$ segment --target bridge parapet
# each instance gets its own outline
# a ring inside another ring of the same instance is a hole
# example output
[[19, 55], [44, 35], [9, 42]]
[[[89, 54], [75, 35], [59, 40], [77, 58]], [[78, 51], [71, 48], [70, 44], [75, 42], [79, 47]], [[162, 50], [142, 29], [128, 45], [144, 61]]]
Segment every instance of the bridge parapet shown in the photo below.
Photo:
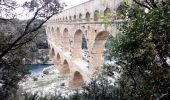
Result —
[[123, 4], [124, 0], [104, 0], [106, 1], [102, 0], [90, 0], [84, 3], [73, 7], [65, 10], [59, 14], [55, 16], [49, 20], [50, 24], [51, 22], [64, 23], [81, 23], [79, 22], [83, 23], [96, 22], [102, 21], [103, 18], [108, 14], [110, 15], [107, 17], [111, 16], [110, 19], [111, 20], [113, 20], [114, 16], [118, 15], [117, 14], [116, 12], [118, 7], [122, 4]]

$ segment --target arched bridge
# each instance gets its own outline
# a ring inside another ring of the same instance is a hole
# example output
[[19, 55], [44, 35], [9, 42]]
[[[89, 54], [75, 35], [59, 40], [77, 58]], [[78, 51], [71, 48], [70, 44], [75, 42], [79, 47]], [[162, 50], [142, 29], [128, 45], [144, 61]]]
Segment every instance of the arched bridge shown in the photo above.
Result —
[[[60, 75], [65, 76], [71, 76], [71, 80], [70, 80], [69, 84], [71, 88], [75, 88], [79, 87], [85, 82], [89, 82], [90, 78], [94, 75], [99, 74], [101, 73], [104, 60], [105, 44], [108, 36], [111, 35], [115, 37], [116, 37], [118, 32], [117, 27], [118, 23], [121, 22], [121, 18], [117, 13], [117, 8], [122, 4], [123, 0], [107, 0], [103, 2], [105, 0], [91, 0], [89, 1], [84, 3], [63, 11], [59, 14], [50, 19], [46, 24], [46, 31], [48, 38], [48, 42], [50, 47], [50, 51], [49, 53], [50, 57], [53, 61], [56, 68], [60, 71]], [[109, 20], [106, 23], [105, 19]]]

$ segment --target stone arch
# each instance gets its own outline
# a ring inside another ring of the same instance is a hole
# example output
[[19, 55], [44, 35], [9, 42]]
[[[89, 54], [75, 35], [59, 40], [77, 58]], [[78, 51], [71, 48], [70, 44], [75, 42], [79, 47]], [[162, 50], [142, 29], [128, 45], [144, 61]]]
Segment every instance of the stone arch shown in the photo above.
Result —
[[99, 11], [97, 10], [95, 10], [94, 15], [94, 21], [98, 21], [99, 19]]
[[65, 76], [69, 76], [70, 74], [70, 70], [69, 65], [67, 61], [68, 60], [64, 60], [63, 65], [60, 71], [60, 75]]
[[82, 49], [82, 39], [83, 33], [80, 29], [76, 31], [74, 37], [74, 43], [72, 52], [73, 54], [73, 58], [77, 58], [81, 59], [82, 57], [81, 51]]
[[85, 19], [87, 20], [85, 21], [90, 21], [90, 14], [91, 13], [87, 12], [85, 17], [87, 17]]
[[106, 41], [105, 46], [105, 47], [107, 51], [105, 53], [104, 57], [104, 61], [111, 61], [112, 59], [110, 56], [109, 51], [107, 50], [112, 50], [114, 42], [113, 42], [116, 37], [117, 39], [117, 35], [118, 35], [116, 32], [116, 36], [114, 36], [111, 34], [109, 35]]
[[76, 20], [76, 15], [73, 16], [74, 20], [75, 22]]
[[107, 39], [109, 35], [110, 34], [106, 31], [103, 31], [99, 33], [98, 34], [95, 39], [95, 41], [93, 45], [93, 47], [91, 53], [90, 64], [90, 68], [89, 70], [91, 75], [98, 74], [102, 73], [101, 72], [104, 60], [104, 54], [105, 44]]
[[67, 22], [68, 19], [66, 15], [65, 19]]
[[82, 14], [80, 12], [79, 17], [80, 22], [82, 19]]
[[116, 13], [117, 19], [123, 19], [123, 16], [120, 16], [123, 14], [124, 10], [122, 9], [126, 9], [126, 4], [123, 2], [119, 3], [119, 5], [117, 6]]
[[54, 48], [51, 49], [49, 54], [50, 58], [54, 58], [55, 54]]
[[59, 53], [58, 52], [56, 60], [56, 64], [59, 65], [61, 64], [61, 57]]
[[61, 62], [61, 57], [59, 53], [58, 52], [56, 56], [54, 60], [53, 58], [54, 62], [54, 66], [58, 69], [60, 68]]
[[85, 36], [85, 34], [83, 34], [82, 39], [82, 58], [84, 61], [89, 62], [89, 52], [87, 44], [87, 40]]
[[55, 56], [55, 52], [53, 47], [52, 50], [52, 56]]
[[82, 49], [88, 49], [87, 46], [87, 41], [84, 33], [82, 36]]
[[70, 22], [72, 19], [72, 17], [70, 15], [69, 18]]
[[64, 43], [63, 48], [65, 52], [71, 51], [70, 50], [70, 44], [69, 37], [69, 33], [67, 28], [65, 28], [63, 34], [63, 45]]
[[54, 34], [54, 27], [52, 27], [51, 30], [52, 34]]
[[61, 35], [59, 27], [57, 27], [56, 32], [57, 32], [56, 37], [57, 35], [56, 39], [57, 38], [56, 44], [60, 46], [62, 45], [61, 42]]
[[50, 34], [50, 30], [51, 31], [49, 26], [48, 25], [47, 30]]
[[83, 86], [84, 82], [83, 76], [82, 76], [80, 72], [76, 71], [73, 76], [73, 81], [72, 79], [69, 83], [69, 87], [73, 89], [81, 88]]
[[111, 12], [110, 8], [106, 8], [104, 11], [104, 16], [108, 17], [109, 18], [110, 18]]

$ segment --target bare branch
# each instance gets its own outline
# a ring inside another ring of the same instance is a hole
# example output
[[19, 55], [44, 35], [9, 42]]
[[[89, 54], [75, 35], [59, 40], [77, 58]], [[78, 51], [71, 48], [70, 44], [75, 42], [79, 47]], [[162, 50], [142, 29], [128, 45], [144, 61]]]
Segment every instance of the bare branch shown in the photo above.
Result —
[[[2, 59], [9, 51], [13, 49], [13, 47], [15, 47], [18, 42], [22, 40], [25, 36], [31, 33], [36, 31], [43, 26], [43, 24], [47, 22], [53, 15], [59, 13], [55, 11], [55, 9], [51, 9], [51, 6], [49, 9], [53, 10], [50, 14], [51, 15], [45, 16], [44, 15], [45, 20], [36, 27], [32, 29], [30, 27], [33, 22], [37, 19], [39, 12], [44, 9], [44, 10], [48, 10], [48, 8], [45, 7], [49, 5], [48, 4], [52, 1], [50, 0], [51, 1], [47, 2], [39, 8], [38, 7], [34, 15], [31, 19], [29, 22], [28, 20], [28, 22], [23, 33], [23, 34], [20, 35], [11, 45], [0, 54], [0, 59]], [[23, 43], [23, 44], [28, 42], [26, 41], [24, 42]], [[27, 40], [29, 41], [33, 40], [31, 39], [32, 40]], [[56, 5], [55, 8], [57, 7]], [[59, 6], [58, 8], [60, 8]]]
[[26, 41], [23, 42], [15, 45], [16, 47], [13, 49], [10, 50], [15, 50], [21, 47], [29, 42], [30, 42], [35, 39], [35, 37], [40, 33], [35, 34], [32, 38], [31, 38]]
[[135, 3], [141, 6], [146, 8], [151, 9], [151, 8], [146, 5], [145, 5], [141, 3], [136, 0], [133, 0]]

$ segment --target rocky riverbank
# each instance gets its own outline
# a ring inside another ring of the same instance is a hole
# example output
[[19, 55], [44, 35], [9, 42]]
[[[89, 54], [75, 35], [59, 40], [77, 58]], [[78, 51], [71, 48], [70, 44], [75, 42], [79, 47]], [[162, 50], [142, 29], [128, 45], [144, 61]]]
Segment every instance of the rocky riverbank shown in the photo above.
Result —
[[47, 68], [44, 68], [43, 73], [38, 75], [26, 75], [19, 83], [20, 90], [24, 91], [23, 92], [23, 93], [36, 94], [42, 97], [49, 95], [57, 95], [62, 94], [64, 96], [68, 96], [71, 92], [71, 90], [69, 90], [68, 86], [70, 78], [71, 77], [61, 77], [59, 74], [59, 72], [53, 65]]

